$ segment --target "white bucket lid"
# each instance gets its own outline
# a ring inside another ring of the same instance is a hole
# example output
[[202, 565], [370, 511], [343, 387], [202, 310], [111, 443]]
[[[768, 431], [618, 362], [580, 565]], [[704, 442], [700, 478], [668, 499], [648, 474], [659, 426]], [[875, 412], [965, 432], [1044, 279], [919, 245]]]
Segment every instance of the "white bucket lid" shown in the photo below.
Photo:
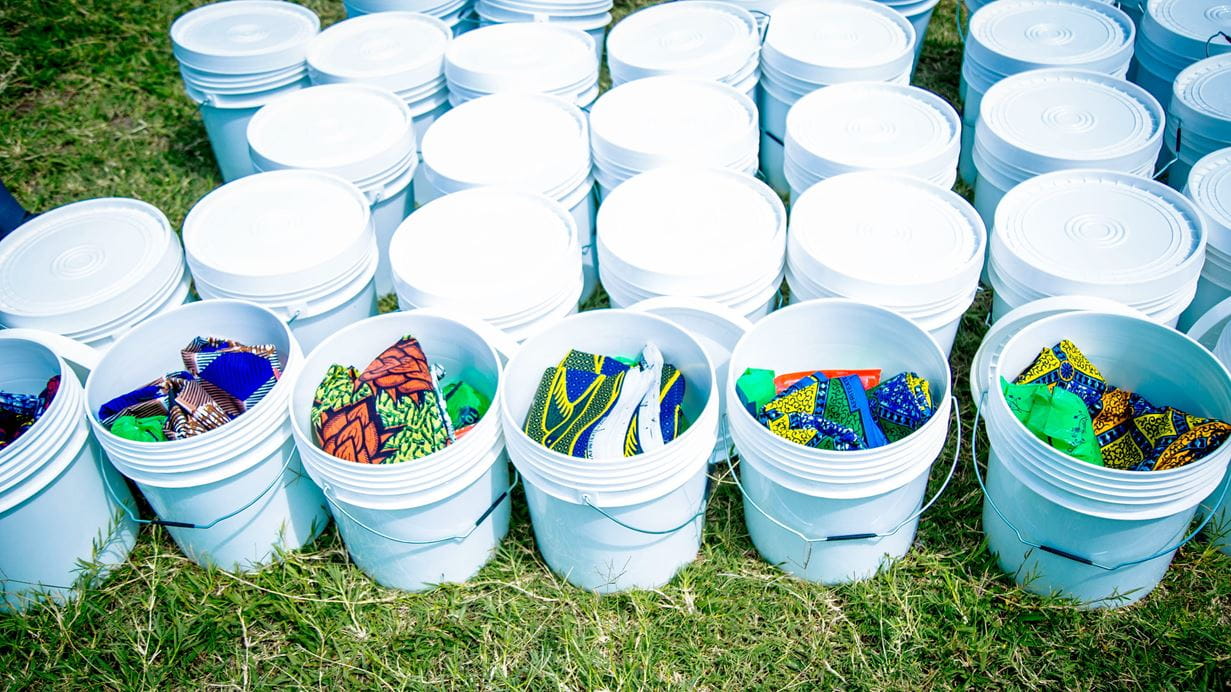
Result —
[[[742, 160], [750, 153], [755, 157], [759, 141], [759, 122], [756, 107], [748, 97], [727, 85], [716, 82], [675, 76], [665, 76], [637, 80], [616, 87], [603, 94], [590, 110], [592, 148], [596, 159], [607, 158], [631, 168], [642, 169], [666, 161], [685, 161], [723, 165]], [[697, 0], [682, 4], [699, 4], [704, 0]]]
[[235, 294], [284, 296], [311, 290], [361, 262], [369, 248], [372, 231], [368, 201], [354, 184], [331, 174], [310, 170], [286, 170], [249, 175], [217, 188], [197, 202], [184, 220], [183, 237], [189, 266], [197, 279]]
[[453, 41], [446, 50], [445, 73], [451, 85], [457, 84], [470, 90], [483, 92], [510, 91], [550, 92], [565, 87], [598, 81], [598, 68], [594, 40], [583, 31], [559, 24], [538, 22], [489, 25], [467, 32]]
[[971, 393], [976, 406], [980, 405], [996, 371], [1000, 352], [1006, 342], [1024, 326], [1051, 315], [1076, 311], [1092, 311], [1145, 317], [1140, 312], [1117, 301], [1090, 296], [1063, 295], [1045, 298], [1027, 303], [1011, 310], [994, 323], [985, 335], [971, 363], [970, 376]]
[[0, 242], [0, 320], [8, 327], [31, 327], [61, 334], [85, 332], [132, 313], [183, 273], [183, 251], [164, 213], [146, 202], [124, 198], [100, 198], [70, 204], [51, 210], [21, 225]]
[[319, 32], [320, 18], [309, 9], [295, 3], [269, 0], [232, 0], [203, 6], [182, 15], [173, 23], [170, 32], [175, 57], [182, 63], [199, 70], [228, 74], [271, 71], [303, 62], [310, 40]]
[[666, 74], [682, 74], [711, 79], [723, 79], [740, 72], [751, 62], [756, 62], [759, 45], [759, 35], [756, 20], [748, 11], [736, 5], [705, 0], [674, 2], [647, 7], [630, 14], [612, 28], [607, 39], [607, 54], [613, 82], [617, 84], [644, 77]]
[[991, 261], [1022, 284], [1038, 287], [1050, 294], [1097, 295], [1135, 304], [1175, 292], [1197, 277], [1204, 259], [1206, 240], [1203, 222], [1189, 200], [1163, 184], [1124, 173], [1081, 169], [1043, 174], [1018, 185], [1006, 194], [995, 211], [994, 231], [991, 235]]
[[502, 93], [482, 97], [462, 104], [440, 116], [422, 139], [421, 150], [424, 166], [434, 186], [444, 194], [481, 185], [509, 185], [555, 198], [573, 192], [590, 173], [589, 133], [584, 115], [578, 108], [556, 97], [538, 94]]
[[1132, 55], [1135, 32], [1131, 19], [1121, 10], [1097, 0], [999, 0], [982, 8], [971, 17], [964, 59], [1004, 75], [1047, 66], [1069, 66], [1106, 72], [1127, 62]]
[[803, 97], [787, 112], [785, 154], [814, 174], [825, 176], [861, 169], [907, 170], [922, 177], [931, 177], [938, 171], [955, 168], [961, 137], [961, 121], [954, 108], [932, 92], [913, 86], [885, 83], [846, 83], [823, 88]]
[[870, 0], [794, 0], [777, 6], [772, 13], [763, 48], [762, 61], [790, 77], [820, 85], [851, 81], [886, 81], [911, 68], [914, 56], [915, 34], [913, 26], [899, 12]]
[[[1221, 30], [1231, 33], [1231, 10], [1227, 9], [1226, 0], [1149, 0], [1142, 22], [1141, 31], [1152, 43], [1173, 53], [1193, 59], [1205, 57], [1207, 41], [1210, 36]], [[1209, 48], [1210, 54], [1231, 50], [1231, 46], [1220, 44], [1216, 39]]]
[[1184, 193], [1192, 200], [1205, 221], [1209, 240], [1209, 254], [1219, 252], [1231, 255], [1231, 146], [1209, 154], [1199, 160], [1190, 172]]
[[389, 257], [398, 293], [420, 307], [455, 307], [487, 319], [529, 310], [556, 299], [562, 290], [577, 281], [582, 269], [576, 221], [556, 200], [507, 187], [478, 187], [442, 196], [422, 206], [399, 225], [390, 242]]
[[[1173, 95], [1168, 114], [1172, 118], [1178, 120], [1184, 136], [1196, 134], [1225, 143], [1231, 143], [1231, 53], [1200, 60], [1179, 73], [1173, 85]], [[1231, 4], [1226, 11], [1231, 15]]]
[[440, 78], [443, 74], [445, 49], [452, 37], [451, 29], [438, 18], [414, 12], [381, 12], [342, 21], [328, 28], [313, 40], [307, 54], [307, 62], [316, 83], [362, 81], [400, 92], [419, 87]]
[[388, 174], [416, 150], [416, 141], [412, 117], [406, 103], [392, 92], [364, 84], [350, 83], [310, 87], [287, 95], [261, 108], [248, 123], [247, 135], [253, 162], [261, 170], [292, 168], [312, 169], [330, 172], [352, 181], [358, 181]]
[[1153, 162], [1161, 145], [1165, 116], [1160, 103], [1141, 87], [1105, 74], [1069, 69], [1047, 69], [1029, 71], [1005, 78], [988, 89], [981, 102], [976, 137], [980, 145], [998, 159], [1034, 173], [1065, 167], [1095, 166], [1131, 169], [1143, 161]]
[[820, 182], [803, 192], [792, 205], [788, 252], [792, 269], [815, 278], [847, 297], [890, 306], [925, 305], [968, 295], [977, 284], [988, 236], [982, 220], [969, 203], [956, 194], [914, 177], [882, 172], [858, 172], [832, 177]]
[[635, 286], [660, 295], [688, 295], [707, 298], [750, 286], [769, 285], [782, 271], [786, 240], [786, 213], [780, 198], [761, 181], [737, 172], [693, 166], [669, 166], [636, 175], [610, 193], [599, 208], [596, 223], [600, 273], [615, 274]]

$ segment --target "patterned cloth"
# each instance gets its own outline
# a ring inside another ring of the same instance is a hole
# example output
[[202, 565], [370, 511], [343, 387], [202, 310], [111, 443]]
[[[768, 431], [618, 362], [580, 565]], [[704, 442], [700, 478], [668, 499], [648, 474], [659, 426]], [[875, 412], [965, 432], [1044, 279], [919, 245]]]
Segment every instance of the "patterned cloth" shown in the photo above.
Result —
[[889, 442], [896, 442], [918, 429], [931, 418], [935, 411], [928, 381], [922, 377], [912, 372], [905, 372], [897, 375], [871, 389], [867, 394], [873, 417]]
[[[248, 346], [231, 340], [196, 337], [180, 353], [186, 370], [169, 373], [139, 388], [116, 397], [100, 406], [97, 417], [113, 432], [128, 439], [151, 441], [177, 440], [195, 436], [222, 426], [257, 405], [280, 378], [282, 366], [276, 348], [270, 345]], [[163, 421], [162, 438], [151, 435], [150, 427], [155, 419]], [[118, 432], [116, 424], [125, 419]]]
[[58, 391], [61, 378], [57, 375], [49, 379], [42, 391], [38, 395], [19, 394], [0, 391], [0, 449], [7, 447], [32, 427], [44, 413]]
[[1104, 466], [1103, 457], [1094, 433], [1092, 421], [1087, 407], [1079, 396], [1060, 387], [1050, 387], [1044, 384], [1012, 384], [1001, 378], [1002, 390], [1011, 411], [1037, 438], [1047, 443], [1056, 449], [1087, 463], [1099, 466]]
[[1201, 459], [1219, 447], [1231, 434], [1231, 425], [1221, 421], [1191, 415], [1170, 407], [1157, 407], [1140, 395], [1109, 385], [1101, 373], [1073, 343], [1066, 340], [1048, 349], [1043, 349], [1034, 362], [1014, 380], [1014, 384], [1041, 384], [1051, 388], [1058, 387], [1078, 395], [1087, 408], [1104, 465], [1112, 468], [1145, 471], [1177, 468]]
[[664, 361], [661, 352], [650, 343], [633, 366], [619, 359], [572, 350], [557, 365], [545, 371], [522, 429], [530, 438], [554, 451], [581, 458], [607, 458], [615, 456], [633, 456], [665, 445], [682, 433], [686, 425], [682, 407], [686, 384], [679, 370]]
[[777, 435], [808, 447], [832, 450], [868, 449], [886, 445], [888, 441], [874, 419], [861, 379], [857, 374], [828, 379], [820, 370], [801, 379], [764, 406], [759, 417], [760, 422]]
[[438, 375], [430, 366], [417, 339], [407, 335], [385, 350], [361, 372], [352, 367], [332, 365], [316, 390], [312, 411], [314, 437], [323, 450], [337, 458], [358, 463], [377, 464], [399, 463], [420, 458], [441, 450], [456, 439], [438, 382]]

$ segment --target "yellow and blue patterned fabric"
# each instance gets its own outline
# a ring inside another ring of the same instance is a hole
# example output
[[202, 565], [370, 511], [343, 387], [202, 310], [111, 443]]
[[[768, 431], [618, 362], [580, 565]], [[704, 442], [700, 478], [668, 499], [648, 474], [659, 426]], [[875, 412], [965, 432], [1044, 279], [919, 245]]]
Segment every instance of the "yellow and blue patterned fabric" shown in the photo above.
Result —
[[[658, 404], [658, 424], [662, 445], [672, 441], [685, 427], [682, 405], [686, 385], [682, 374], [670, 364], [662, 364], [660, 378], [646, 391], [625, 391], [625, 384], [631, 372], [640, 375], [645, 363], [643, 359], [631, 366], [615, 358], [572, 350], [557, 365], [544, 372], [523, 427], [524, 432], [532, 439], [553, 451], [581, 458], [593, 458], [594, 435], [617, 407], [619, 403], [638, 404], [648, 397], [656, 397]], [[642, 420], [639, 405], [625, 420], [608, 422], [606, 428], [619, 431], [624, 456], [631, 456], [647, 451], [648, 439], [645, 426], [654, 422]]]
[[792, 385], [764, 406], [758, 418], [774, 434], [802, 445], [819, 449], [836, 450], [868, 449], [886, 445], [888, 441], [874, 418], [859, 375], [851, 375], [830, 379], [818, 370]]
[[881, 383], [867, 392], [867, 396], [872, 414], [889, 443], [898, 441], [918, 429], [931, 418], [935, 410], [928, 381], [924, 378], [912, 372], [903, 372]]
[[1231, 435], [1231, 426], [1222, 421], [1192, 415], [1170, 407], [1157, 407], [1140, 395], [1109, 385], [1101, 373], [1072, 342], [1065, 340], [1052, 347], [1043, 349], [1034, 362], [1015, 380], [1013, 384], [1044, 384], [1051, 388], [1059, 387], [1078, 395], [1087, 406], [1104, 465], [1111, 468], [1144, 471], [1172, 469], [1197, 461], [1214, 451]]

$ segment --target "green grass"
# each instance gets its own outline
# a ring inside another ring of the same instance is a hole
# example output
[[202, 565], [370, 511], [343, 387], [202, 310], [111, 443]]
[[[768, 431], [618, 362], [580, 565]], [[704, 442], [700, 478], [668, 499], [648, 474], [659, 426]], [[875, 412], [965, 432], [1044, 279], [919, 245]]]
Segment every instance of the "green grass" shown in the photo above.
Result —
[[[1108, 612], [1086, 612], [1020, 591], [999, 572], [980, 534], [980, 498], [964, 451], [963, 465], [950, 489], [924, 520], [912, 552], [884, 574], [863, 583], [828, 588], [792, 579], [758, 559], [745, 531], [740, 500], [729, 480], [719, 484], [709, 510], [700, 558], [663, 589], [601, 598], [572, 588], [551, 574], [537, 554], [522, 496], [515, 496], [513, 531], [490, 563], [474, 580], [421, 595], [378, 588], [351, 564], [334, 529], [281, 564], [244, 577], [200, 569], [180, 556], [163, 530], [145, 528], [128, 564], [73, 605], [38, 607], [23, 615], [0, 615], [0, 678], [6, 688], [354, 686], [374, 687], [701, 688], [1044, 686], [1091, 688], [1225, 687], [1231, 677], [1231, 560], [1199, 539], [1181, 551], [1162, 585], [1141, 604]], [[37, 210], [97, 195], [134, 196], [158, 205], [178, 227], [191, 203], [219, 183], [200, 121], [181, 90], [165, 29], [189, 4], [167, 0], [38, 0], [0, 3], [0, 172], [18, 196]], [[945, 0], [934, 19], [916, 81], [955, 101], [961, 50], [953, 30], [951, 0]], [[988, 295], [982, 294], [960, 331], [952, 363], [965, 393], [964, 373], [984, 330]], [[313, 1], [327, 24], [340, 19], [340, 2]], [[962, 413], [968, 427], [973, 415], [967, 402]]]

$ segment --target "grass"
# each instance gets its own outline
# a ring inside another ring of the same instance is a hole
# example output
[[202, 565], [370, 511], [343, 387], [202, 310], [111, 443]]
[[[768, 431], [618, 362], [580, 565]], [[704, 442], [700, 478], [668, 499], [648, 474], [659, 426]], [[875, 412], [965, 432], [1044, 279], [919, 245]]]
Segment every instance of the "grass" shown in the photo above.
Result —
[[[276, 686], [620, 688], [818, 687], [885, 688], [957, 687], [1192, 688], [1225, 687], [1231, 679], [1231, 560], [1200, 539], [1181, 550], [1162, 585], [1142, 603], [1114, 611], [1088, 612], [1022, 592], [1000, 573], [980, 534], [980, 497], [966, 454], [953, 485], [923, 522], [912, 553], [886, 572], [866, 582], [829, 588], [792, 579], [758, 559], [744, 528], [740, 499], [729, 481], [720, 483], [709, 509], [701, 556], [664, 589], [601, 598], [572, 588], [550, 573], [536, 552], [523, 497], [515, 496], [513, 530], [491, 562], [471, 582], [408, 595], [376, 586], [351, 563], [334, 529], [278, 565], [243, 577], [200, 569], [180, 556], [163, 530], [145, 528], [127, 565], [72, 605], [36, 607], [24, 615], [0, 615], [0, 678], [5, 688], [175, 688]], [[203, 129], [181, 89], [165, 30], [188, 2], [51, 1], [0, 5], [0, 172], [18, 197], [35, 209], [106, 195], [134, 196], [154, 203], [178, 226], [192, 203], [219, 183]], [[953, 1], [944, 0], [934, 19], [915, 81], [955, 101], [961, 51], [953, 26]], [[987, 293], [963, 321], [952, 362], [961, 382], [983, 332]], [[311, 1], [327, 24], [341, 18], [340, 2]], [[962, 409], [968, 427], [973, 417], [968, 403]]]

